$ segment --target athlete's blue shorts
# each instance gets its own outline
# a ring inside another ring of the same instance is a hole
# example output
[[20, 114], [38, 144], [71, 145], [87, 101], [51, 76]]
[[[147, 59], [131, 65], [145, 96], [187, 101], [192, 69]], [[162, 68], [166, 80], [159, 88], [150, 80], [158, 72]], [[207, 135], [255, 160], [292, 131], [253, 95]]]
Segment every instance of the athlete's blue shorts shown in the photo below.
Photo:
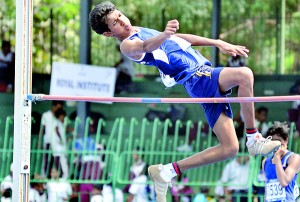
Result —
[[[222, 97], [226, 97], [231, 93], [231, 89], [227, 92], [223, 93], [220, 92], [218, 79], [221, 72], [223, 68], [217, 67], [219, 68], [213, 68], [209, 66], [205, 65], [200, 67], [197, 72], [186, 81], [185, 81], [183, 85], [190, 96], [194, 98], [199, 98]], [[202, 109], [203, 107], [209, 126], [213, 128], [217, 120], [222, 112], [232, 119], [232, 111], [231, 107], [229, 103], [201, 103]]]

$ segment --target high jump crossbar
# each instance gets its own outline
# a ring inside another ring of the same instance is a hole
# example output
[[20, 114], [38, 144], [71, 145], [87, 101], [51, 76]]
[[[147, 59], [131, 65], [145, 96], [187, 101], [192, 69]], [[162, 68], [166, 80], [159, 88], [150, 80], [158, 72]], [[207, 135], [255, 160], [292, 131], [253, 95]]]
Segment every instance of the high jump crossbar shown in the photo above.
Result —
[[76, 96], [56, 95], [34, 94], [27, 94], [27, 100], [35, 102], [36, 101], [52, 100], [71, 101], [80, 101], [103, 102], [108, 102], [131, 103], [235, 103], [258, 102], [286, 102], [300, 100], [300, 95], [278, 96], [251, 97], [239, 97], [205, 98], [152, 98], [130, 97], [110, 97], [88, 96]]

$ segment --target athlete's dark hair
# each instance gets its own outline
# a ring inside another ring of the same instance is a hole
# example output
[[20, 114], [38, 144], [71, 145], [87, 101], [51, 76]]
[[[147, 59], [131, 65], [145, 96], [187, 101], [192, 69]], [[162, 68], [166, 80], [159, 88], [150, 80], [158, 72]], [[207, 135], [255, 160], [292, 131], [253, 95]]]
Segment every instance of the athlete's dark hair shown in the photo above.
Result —
[[92, 30], [99, 34], [103, 34], [105, 32], [110, 31], [107, 24], [107, 15], [115, 10], [116, 10], [116, 6], [112, 3], [108, 1], [105, 1], [95, 6], [95, 8], [90, 12], [89, 17], [90, 27], [91, 25]]
[[283, 140], [287, 140], [289, 133], [289, 128], [286, 122], [275, 122], [268, 130], [266, 136], [271, 136], [276, 135], [280, 136]]

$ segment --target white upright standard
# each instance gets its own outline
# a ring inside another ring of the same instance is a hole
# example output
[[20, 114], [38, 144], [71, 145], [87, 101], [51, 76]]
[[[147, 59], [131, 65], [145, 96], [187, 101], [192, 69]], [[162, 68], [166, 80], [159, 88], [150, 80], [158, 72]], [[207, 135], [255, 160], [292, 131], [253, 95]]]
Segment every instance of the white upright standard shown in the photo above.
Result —
[[29, 185], [30, 177], [30, 150], [31, 128], [31, 102], [26, 99], [26, 95], [31, 93], [32, 89], [32, 38], [33, 0], [16, 0], [16, 45], [15, 50], [16, 54], [15, 65], [15, 81], [14, 104], [14, 126], [13, 159], [13, 196], [12, 201], [17, 202], [28, 202]]

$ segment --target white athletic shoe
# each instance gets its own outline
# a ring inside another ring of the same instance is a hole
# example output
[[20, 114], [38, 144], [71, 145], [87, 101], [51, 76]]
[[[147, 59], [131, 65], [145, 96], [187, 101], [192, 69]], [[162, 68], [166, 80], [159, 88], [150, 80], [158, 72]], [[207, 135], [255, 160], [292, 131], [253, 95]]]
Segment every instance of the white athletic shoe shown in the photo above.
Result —
[[267, 156], [271, 154], [276, 151], [281, 146], [281, 142], [276, 140], [277, 141], [272, 141], [272, 137], [270, 136], [266, 138], [262, 137], [262, 135], [260, 134], [255, 136], [253, 142], [249, 144], [250, 143], [247, 143], [248, 153], [249, 151], [250, 155], [254, 156], [258, 155]]
[[168, 187], [169, 186], [171, 186], [171, 182], [172, 181], [168, 182], [161, 178], [160, 173], [162, 169], [163, 165], [161, 164], [157, 164], [159, 165], [153, 165], [149, 166], [148, 171], [149, 175], [152, 180], [154, 184], [154, 188], [156, 196], [156, 201], [159, 202], [165, 202], [167, 201], [166, 198]]

